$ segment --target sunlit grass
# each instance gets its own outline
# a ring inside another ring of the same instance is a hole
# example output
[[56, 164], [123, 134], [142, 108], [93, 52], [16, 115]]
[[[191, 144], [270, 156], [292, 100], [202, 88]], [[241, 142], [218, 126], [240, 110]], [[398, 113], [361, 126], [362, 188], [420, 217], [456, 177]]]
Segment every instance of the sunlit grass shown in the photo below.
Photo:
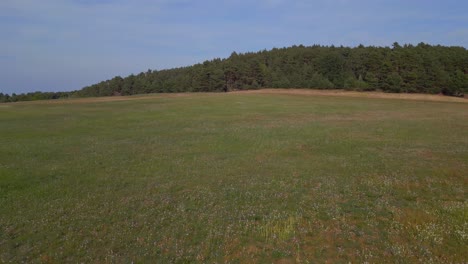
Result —
[[283, 261], [311, 263], [332, 262], [466, 262], [468, 258], [468, 202], [467, 198], [468, 164], [468, 104], [359, 98], [302, 96], [266, 94], [197, 94], [178, 97], [158, 96], [128, 101], [90, 102], [51, 104], [11, 104], [0, 109], [0, 262], [180, 262], [270, 262]]

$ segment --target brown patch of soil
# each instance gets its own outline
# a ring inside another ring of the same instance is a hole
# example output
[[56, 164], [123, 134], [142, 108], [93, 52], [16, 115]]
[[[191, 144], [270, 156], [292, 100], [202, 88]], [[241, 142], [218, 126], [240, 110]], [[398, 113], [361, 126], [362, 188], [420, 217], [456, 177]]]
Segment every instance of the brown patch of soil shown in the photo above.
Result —
[[15, 102], [15, 104], [55, 104], [92, 103], [106, 102], [123, 101], [146, 100], [154, 99], [159, 98], [187, 97], [197, 95], [211, 95], [222, 94], [220, 93], [161, 93], [157, 94], [147, 94], [127, 96], [115, 96], [95, 97], [79, 98], [63, 99], [47, 100], [29, 101], [25, 101]]
[[[379, 92], [363, 92], [339, 90], [328, 90], [306, 89], [276, 89], [265, 88], [267, 89], [253, 90], [234, 91], [227, 93], [216, 92], [200, 93], [171, 93], [149, 94], [126, 96], [117, 96], [95, 97], [84, 98], [62, 99], [50, 100], [28, 101], [17, 102], [14, 104], [57, 104], [80, 103], [91, 103], [106, 102], [121, 101], [146, 100], [158, 98], [188, 97], [198, 95], [208, 95], [243, 94], [283, 94], [290, 95], [313, 96], [327, 96], [350, 97], [372, 98], [391, 99], [417, 100], [424, 101], [455, 102], [468, 103], [468, 98], [449, 97], [449, 96], [426, 94], [389, 93]], [[5, 107], [7, 105], [1, 105]]]
[[344, 90], [327, 90], [305, 89], [261, 89], [259, 90], [255, 90], [235, 91], [230, 93], [263, 94], [286, 94], [293, 95], [316, 96], [329, 96], [352, 97], [377, 98], [388, 99], [395, 99], [414, 100], [429, 101], [452, 102], [459, 102], [468, 103], [468, 99], [466, 98], [451, 97], [442, 95], [424, 94], [393, 93], [375, 92], [376, 91], [370, 92], [346, 91]]

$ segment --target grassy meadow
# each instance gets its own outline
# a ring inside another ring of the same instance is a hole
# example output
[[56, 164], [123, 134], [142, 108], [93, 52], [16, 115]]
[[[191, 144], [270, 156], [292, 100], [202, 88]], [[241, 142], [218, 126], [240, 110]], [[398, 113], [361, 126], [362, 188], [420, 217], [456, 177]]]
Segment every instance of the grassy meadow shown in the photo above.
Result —
[[414, 101], [395, 99], [361, 98], [280, 94], [219, 93], [214, 94], [154, 95], [100, 101], [72, 100], [7, 104], [0, 104], [0, 262], [73, 263], [145, 262], [168, 263], [363, 263], [466, 263], [468, 259], [468, 103]]

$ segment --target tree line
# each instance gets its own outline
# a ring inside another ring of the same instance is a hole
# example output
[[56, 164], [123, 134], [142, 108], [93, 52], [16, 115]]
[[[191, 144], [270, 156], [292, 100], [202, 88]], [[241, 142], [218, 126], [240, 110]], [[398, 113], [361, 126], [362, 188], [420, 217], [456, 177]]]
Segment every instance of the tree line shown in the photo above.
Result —
[[233, 52], [229, 58], [222, 59], [218, 58], [190, 66], [164, 70], [150, 70], [123, 78], [119, 76], [70, 92], [39, 92], [16, 95], [0, 94], [0, 102], [13, 101], [51, 99], [78, 97], [112, 96], [151, 93], [199, 92], [216, 92], [264, 88], [303, 88], [326, 89], [343, 89], [365, 91], [381, 90], [385, 92], [404, 93], [424, 93], [460, 96], [468, 92], [468, 51], [463, 47], [433, 46], [423, 43], [417, 45], [393, 43], [392, 47], [356, 46], [358, 47], [312, 46], [295, 46], [240, 54]]

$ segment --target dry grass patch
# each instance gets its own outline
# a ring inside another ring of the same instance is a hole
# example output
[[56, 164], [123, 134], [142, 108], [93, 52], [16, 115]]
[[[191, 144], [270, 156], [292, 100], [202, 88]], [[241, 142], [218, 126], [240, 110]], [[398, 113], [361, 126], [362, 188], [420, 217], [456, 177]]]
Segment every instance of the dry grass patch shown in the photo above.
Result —
[[451, 97], [440, 95], [420, 94], [394, 93], [372, 92], [362, 92], [339, 90], [326, 90], [304, 89], [280, 89], [277, 88], [273, 89], [266, 89], [254, 90], [236, 91], [231, 93], [267, 94], [279, 94], [290, 95], [313, 96], [328, 96], [351, 97], [371, 98], [390, 99], [416, 100], [425, 101], [448, 102], [457, 102], [468, 103], [468, 99], [464, 98]]

